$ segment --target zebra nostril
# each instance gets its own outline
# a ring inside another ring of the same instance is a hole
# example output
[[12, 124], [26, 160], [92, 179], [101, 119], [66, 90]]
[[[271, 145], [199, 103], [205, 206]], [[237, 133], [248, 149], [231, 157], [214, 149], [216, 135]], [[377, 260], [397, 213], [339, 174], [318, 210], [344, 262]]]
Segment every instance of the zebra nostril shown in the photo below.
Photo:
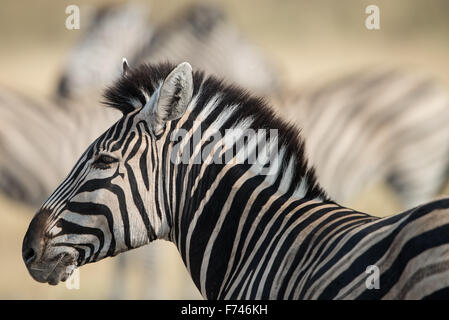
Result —
[[27, 248], [23, 253], [23, 258], [26, 264], [28, 265], [33, 262], [36, 258], [36, 253], [34, 249], [30, 248]]
[[48, 218], [51, 212], [47, 210], [39, 210], [33, 218], [29, 225], [23, 240], [22, 247], [22, 256], [25, 263], [28, 266], [40, 257], [40, 255], [43, 249], [44, 241], [42, 234], [46, 224]]

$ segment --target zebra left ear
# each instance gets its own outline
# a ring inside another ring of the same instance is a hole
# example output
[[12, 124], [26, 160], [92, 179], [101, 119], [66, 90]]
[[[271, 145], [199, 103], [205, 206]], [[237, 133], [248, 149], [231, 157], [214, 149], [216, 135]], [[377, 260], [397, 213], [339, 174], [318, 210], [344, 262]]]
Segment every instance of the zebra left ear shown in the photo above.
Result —
[[180, 118], [185, 112], [189, 103], [192, 99], [193, 91], [193, 83], [192, 68], [190, 64], [186, 62], [183, 62], [176, 67], [165, 79], [159, 91], [159, 97], [156, 111], [156, 115], [159, 120], [163, 122], [171, 121]]
[[185, 112], [192, 99], [193, 93], [193, 79], [192, 68], [190, 64], [186, 62], [183, 62], [173, 69], [156, 92], [152, 96], [143, 109], [142, 112], [151, 119], [153, 129], [157, 132], [164, 127], [166, 122], [180, 118]]
[[124, 56], [122, 59], [122, 76], [126, 76], [129, 71], [129, 65], [127, 60]]

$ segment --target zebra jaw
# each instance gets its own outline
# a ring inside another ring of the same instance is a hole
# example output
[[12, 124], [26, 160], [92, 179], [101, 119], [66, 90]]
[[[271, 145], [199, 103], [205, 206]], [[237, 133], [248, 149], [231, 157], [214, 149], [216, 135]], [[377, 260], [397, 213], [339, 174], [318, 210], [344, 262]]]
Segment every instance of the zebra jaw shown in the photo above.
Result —
[[54, 263], [48, 263], [48, 261], [42, 261], [42, 259], [36, 263], [28, 266], [28, 270], [33, 279], [39, 282], [43, 283], [47, 283], [51, 285], [57, 285], [60, 281], [64, 282], [71, 276], [73, 272], [77, 267], [76, 258], [70, 254], [66, 252], [58, 255], [54, 260]]

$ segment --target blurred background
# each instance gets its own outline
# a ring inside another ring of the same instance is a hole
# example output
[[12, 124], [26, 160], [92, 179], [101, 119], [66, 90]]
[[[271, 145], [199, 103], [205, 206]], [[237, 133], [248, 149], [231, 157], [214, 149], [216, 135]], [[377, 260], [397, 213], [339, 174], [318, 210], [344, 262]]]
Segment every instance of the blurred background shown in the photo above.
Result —
[[[385, 63], [425, 70], [449, 88], [449, 2], [444, 0], [359, 1], [355, 0], [336, 1], [268, 0], [229, 0], [220, 2], [232, 21], [248, 39], [255, 43], [276, 66], [282, 79], [293, 87], [337, 75], [369, 65]], [[97, 6], [121, 1], [48, 1], [1, 0], [0, 5], [0, 85], [25, 93], [33, 97], [48, 97], [52, 95], [62, 66], [66, 63], [67, 54], [83, 32], [84, 20]], [[115, 296], [111, 292], [111, 278], [116, 277], [114, 258], [81, 267], [80, 290], [70, 290], [63, 284], [53, 287], [35, 282], [29, 275], [21, 258], [21, 246], [23, 237], [36, 207], [31, 207], [0, 194], [0, 299], [107, 299]], [[130, 263], [120, 276], [127, 285], [122, 290], [120, 298], [197, 299], [201, 297], [191, 281], [174, 245], [167, 242], [159, 241], [153, 244], [157, 249], [157, 259], [149, 264]], [[381, 216], [399, 212], [399, 204], [389, 187], [383, 184], [376, 184], [350, 200], [350, 207]], [[150, 5], [148, 19], [156, 24], [165, 21], [192, 1], [171, 0], [153, 1], [144, 2]], [[81, 11], [81, 30], [69, 30], [65, 28], [66, 6], [77, 4]], [[373, 3], [380, 8], [380, 30], [368, 30], [365, 26], [365, 8]], [[147, 271], [153, 274], [151, 286], [145, 285], [142, 279]]]

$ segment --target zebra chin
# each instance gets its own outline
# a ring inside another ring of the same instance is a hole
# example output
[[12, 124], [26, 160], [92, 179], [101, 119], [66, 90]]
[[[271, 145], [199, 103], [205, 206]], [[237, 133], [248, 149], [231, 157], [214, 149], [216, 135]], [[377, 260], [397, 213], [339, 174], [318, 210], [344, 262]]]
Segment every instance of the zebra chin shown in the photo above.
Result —
[[51, 259], [42, 259], [38, 262], [27, 264], [27, 268], [29, 272], [33, 279], [39, 282], [43, 283], [47, 283], [51, 285], [56, 285], [60, 282], [66, 281], [77, 267], [77, 258], [70, 253], [63, 252]]

